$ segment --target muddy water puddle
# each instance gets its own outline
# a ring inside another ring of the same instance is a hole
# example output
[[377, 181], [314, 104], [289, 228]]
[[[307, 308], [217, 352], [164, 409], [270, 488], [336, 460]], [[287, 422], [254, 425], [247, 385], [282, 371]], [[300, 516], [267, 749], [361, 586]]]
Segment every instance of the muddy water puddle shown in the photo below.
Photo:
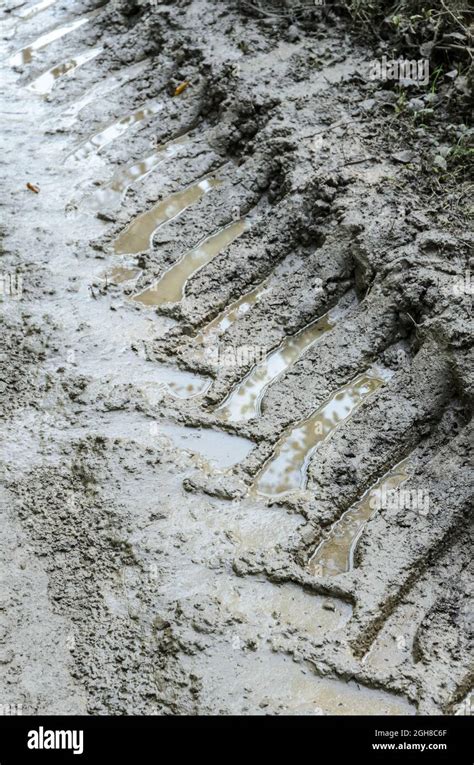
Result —
[[[114, 410], [102, 413], [98, 421], [69, 431], [78, 435], [84, 432], [95, 433], [114, 439], [134, 440], [149, 447], [159, 446], [167, 451], [171, 448], [190, 453], [193, 464], [212, 472], [216, 470], [226, 470], [244, 458], [255, 445], [247, 439], [219, 431], [213, 431], [203, 428], [196, 428], [160, 419], [152, 420], [132, 411]], [[56, 423], [49, 418], [47, 422], [48, 427], [44, 428], [45, 438], [61, 439], [61, 435]], [[31, 412], [32, 427], [40, 422], [37, 410]], [[189, 461], [186, 474], [189, 475]], [[179, 479], [179, 487], [182, 481], [182, 475]], [[173, 502], [179, 494], [178, 489]], [[67, 438], [66, 432], [63, 437]]]
[[190, 373], [185, 373], [180, 370], [173, 370], [173, 373], [167, 373], [166, 389], [173, 397], [183, 399], [188, 399], [203, 395], [210, 387], [210, 381], [199, 377]]
[[258, 304], [263, 296], [267, 294], [270, 288], [267, 282], [264, 282], [234, 301], [226, 308], [214, 319], [210, 322], [197, 334], [195, 339], [197, 343], [207, 343], [210, 339], [222, 334], [251, 309], [254, 305]]
[[180, 260], [163, 274], [161, 278], [149, 288], [134, 296], [133, 300], [147, 306], [158, 306], [170, 303], [178, 302], [184, 298], [185, 287], [190, 277], [223, 251], [246, 230], [247, 224], [245, 220], [239, 220], [223, 228], [216, 233], [206, 238], [196, 247], [184, 254]]
[[117, 352], [112, 359], [113, 348], [105, 348], [105, 353], [100, 359], [88, 361], [81, 359], [81, 372], [105, 383], [109, 380], [112, 387], [115, 380], [126, 379], [127, 384], [136, 386], [151, 403], [155, 404], [160, 402], [165, 394], [180, 399], [187, 399], [202, 395], [207, 391], [211, 384], [210, 380], [189, 372], [185, 372], [177, 368], [148, 362], [132, 353]]
[[334, 322], [328, 313], [294, 335], [286, 337], [275, 351], [270, 353], [264, 361], [256, 365], [220, 406], [215, 411], [223, 420], [236, 422], [244, 420], [248, 420], [261, 415], [261, 401], [268, 387], [280, 375], [301, 357], [303, 353], [317, 341], [322, 335], [333, 327]]
[[135, 280], [141, 272], [141, 269], [137, 268], [131, 268], [123, 266], [119, 266], [112, 269], [105, 274], [103, 278], [106, 282], [108, 281], [116, 285], [124, 283]]
[[[80, 304], [81, 310], [70, 317], [66, 317], [66, 321], [79, 321], [81, 318], [90, 330], [84, 329], [81, 346], [73, 349], [71, 356], [82, 374], [109, 391], [109, 395], [113, 396], [115, 388], [119, 389], [120, 385], [133, 386], [152, 404], [158, 404], [165, 394], [177, 398], [189, 398], [205, 393], [211, 383], [210, 379], [172, 366], [148, 361], [143, 345], [148, 340], [153, 340], [166, 332], [174, 323], [167, 320], [160, 323], [140, 316], [132, 316], [126, 311], [115, 311], [112, 315], [113, 320], [109, 317], [110, 311], [108, 302], [90, 301]], [[113, 278], [124, 281], [130, 276], [125, 266], [120, 266]], [[136, 351], [131, 350], [131, 344], [135, 347]], [[105, 281], [105, 275], [101, 278]]]
[[37, 52], [45, 47], [78, 29], [87, 23], [97, 15], [97, 11], [75, 20], [67, 24], [59, 26], [42, 35], [23, 49], [17, 51], [14, 55], [9, 58], [8, 63], [12, 66], [19, 66], [31, 63]]
[[288, 278], [289, 269], [293, 269], [302, 264], [292, 255], [290, 255], [276, 266], [273, 272], [259, 284], [233, 301], [227, 306], [213, 319], [198, 332], [195, 337], [195, 341], [200, 344], [207, 344], [214, 341], [224, 333], [255, 306], [259, 304], [262, 298], [270, 292], [279, 279]]
[[247, 713], [251, 710], [257, 714], [352, 715], [413, 715], [417, 711], [406, 699], [384, 691], [365, 687], [353, 681], [346, 682], [333, 678], [316, 676], [310, 667], [294, 662], [291, 657], [272, 652], [270, 647], [264, 644], [253, 636], [247, 641], [239, 636], [236, 629], [229, 629], [228, 646], [220, 646], [218, 650], [209, 650], [196, 662], [190, 663], [190, 671], [196, 671], [196, 663], [202, 677], [201, 698], [208, 698], [216, 709], [214, 702], [220, 703], [230, 713], [238, 714]]
[[169, 142], [158, 148], [148, 156], [139, 161], [118, 170], [114, 175], [111, 181], [98, 188], [91, 196], [86, 205], [91, 209], [110, 209], [119, 205], [128, 189], [132, 184], [144, 179], [156, 168], [167, 160], [177, 156], [192, 142], [188, 136], [184, 136]]
[[413, 641], [420, 622], [420, 603], [415, 603], [399, 605], [396, 614], [397, 620], [395, 624], [390, 620], [379, 633], [368, 651], [362, 659], [362, 663], [380, 671], [394, 670], [406, 661], [407, 656], [411, 655], [413, 648]]
[[247, 439], [222, 432], [204, 428], [197, 428], [159, 422], [157, 424], [157, 433], [168, 436], [176, 447], [200, 454], [212, 467], [219, 469], [226, 469], [244, 460], [255, 445]]
[[306, 420], [294, 427], [280, 438], [273, 455], [257, 476], [252, 486], [252, 492], [271, 497], [280, 496], [304, 487], [308, 462], [317, 446], [329, 436], [342, 421], [349, 417], [358, 405], [384, 383], [384, 379], [364, 373], [347, 385], [339, 389], [324, 405], [319, 408]]
[[386, 474], [364, 494], [361, 500], [348, 509], [334, 525], [331, 530], [327, 539], [322, 541], [308, 563], [308, 569], [313, 575], [332, 576], [351, 570], [354, 564], [353, 559], [355, 550], [361, 534], [366, 523], [376, 510], [378, 502], [385, 492], [395, 490], [407, 480], [409, 476], [408, 469], [409, 465], [408, 460], [404, 460]]
[[28, 85], [28, 89], [40, 95], [44, 96], [51, 92], [57, 80], [65, 75], [70, 76], [78, 68], [84, 65], [95, 58], [102, 52], [103, 48], [96, 48], [80, 54], [71, 59], [53, 67], [41, 75]]
[[58, 114], [47, 119], [42, 123], [42, 127], [49, 129], [54, 128], [63, 130], [69, 128], [74, 124], [82, 110], [97, 99], [107, 96], [113, 91], [142, 74], [149, 64], [148, 58], [145, 60], [124, 68], [116, 74], [98, 82], [89, 89], [79, 98], [68, 106]]
[[115, 379], [120, 379], [126, 376], [127, 383], [136, 386], [151, 403], [159, 403], [165, 393], [179, 399], [187, 399], [202, 395], [207, 391], [211, 381], [191, 373], [184, 372], [176, 368], [157, 364], [150, 364], [139, 359], [131, 357], [129, 361], [117, 359], [117, 363], [102, 361], [100, 370], [93, 366], [81, 365], [81, 370], [97, 379], [99, 377], [105, 383], [108, 377], [112, 386]]
[[219, 179], [211, 177], [200, 181], [179, 192], [173, 194], [158, 203], [148, 211], [136, 217], [124, 231], [118, 236], [113, 245], [114, 254], [138, 254], [149, 249], [154, 234], [160, 226], [177, 217], [189, 207], [199, 201], [202, 197], [221, 184]]
[[250, 498], [244, 498], [233, 501], [225, 500], [214, 500], [213, 512], [206, 513], [206, 524], [212, 531], [221, 530], [232, 543], [233, 547], [233, 555], [239, 556], [250, 551], [271, 553], [276, 547], [287, 545], [289, 538], [300, 530], [304, 524], [301, 518], [293, 513], [282, 511], [281, 507], [267, 507], [263, 513], [261, 505]]
[[163, 109], [163, 103], [160, 101], [152, 101], [132, 113], [122, 117], [92, 135], [69, 155], [77, 160], [84, 159], [92, 153], [99, 153], [106, 146], [121, 136], [132, 127], [138, 124], [149, 117], [157, 113]]
[[41, 12], [45, 10], [57, 2], [57, 0], [39, 0], [41, 1], [25, 9], [21, 10], [15, 14], [19, 19], [23, 20], [27, 20], [31, 18]]
[[[387, 618], [362, 659], [362, 663], [373, 669], [393, 672], [410, 657], [417, 663], [417, 658], [414, 654], [415, 641], [421, 625], [440, 599], [444, 597], [448, 584], [448, 579], [456, 582], [464, 570], [465, 561], [462, 551], [464, 542], [460, 539], [445, 550], [437, 559], [437, 571], [425, 571], [397, 604], [395, 609]], [[412, 462], [410, 475], [415, 474], [416, 468]]]
[[352, 615], [352, 607], [341, 600], [308, 593], [300, 587], [291, 583], [280, 585], [249, 577], [242, 586], [234, 586], [227, 591], [220, 589], [219, 598], [236, 621], [249, 621], [256, 633], [264, 631], [270, 634], [274, 629], [277, 634], [283, 629], [297, 629], [298, 633], [317, 638], [325, 636], [327, 632], [342, 628]]

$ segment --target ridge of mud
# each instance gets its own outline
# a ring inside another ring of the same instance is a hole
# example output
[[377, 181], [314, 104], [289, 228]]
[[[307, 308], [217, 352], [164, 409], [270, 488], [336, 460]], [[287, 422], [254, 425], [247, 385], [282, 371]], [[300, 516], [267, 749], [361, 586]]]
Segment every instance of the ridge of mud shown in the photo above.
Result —
[[[29, 712], [85, 711], [89, 714], [332, 713], [364, 708], [370, 713], [452, 712], [472, 687], [469, 656], [470, 451], [473, 376], [469, 271], [473, 236], [463, 229], [466, 210], [464, 176], [452, 164], [451, 142], [464, 140], [465, 126], [456, 120], [443, 126], [444, 90], [432, 98], [409, 87], [404, 101], [387, 85], [369, 81], [364, 73], [373, 54], [347, 37], [344, 24], [325, 14], [289, 25], [286, 20], [253, 22], [237, 3], [200, 0], [149, 7], [135, 0], [106, 4], [90, 24], [46, 48], [28, 71], [6, 73], [8, 102], [22, 117], [7, 121], [6, 136], [20, 170], [4, 159], [9, 197], [1, 264], [8, 275], [21, 266], [25, 284], [21, 299], [2, 301], [2, 412], [5, 424], [2, 563], [7, 567], [10, 540], [22, 540], [15, 572], [23, 594], [38, 571], [38, 597], [46, 610], [37, 632], [46, 645], [60, 644], [56, 671], [34, 651], [27, 627], [35, 612], [30, 600], [7, 594], [13, 605], [2, 630], [19, 645], [5, 654], [1, 682]], [[387, 381], [311, 453], [306, 487], [274, 502], [248, 495], [247, 488], [283, 433], [375, 363], [387, 371]], [[363, 528], [351, 570], [334, 577], [310, 575], [306, 558], [337, 520], [388, 469], [410, 455], [417, 469], [403, 488], [429, 496], [429, 515], [400, 505], [374, 512]], [[213, 410], [253, 368], [255, 357], [240, 355], [229, 367], [218, 360], [225, 350], [253, 346], [266, 355], [284, 339], [340, 303], [346, 306], [334, 327], [272, 382], [262, 400], [261, 415], [244, 423], [221, 422]], [[186, 281], [183, 300], [151, 310], [129, 299], [155, 281], [201, 240], [251, 213], [250, 228]], [[222, 185], [155, 230], [149, 248], [123, 259], [112, 254], [114, 240], [136, 217], [212, 172]], [[190, 145], [127, 188], [121, 207], [92, 215], [86, 200], [121, 168], [186, 133]], [[46, 101], [19, 87], [76, 51], [100, 42], [105, 48], [94, 64], [57, 83]], [[73, 149], [102, 129], [156, 99], [164, 106], [79, 163]], [[196, 339], [232, 302], [261, 285], [262, 297], [218, 336], [211, 336], [211, 361], [197, 354]], [[249, 456], [222, 470], [204, 451], [214, 432], [227, 441], [238, 435], [252, 440]], [[65, 18], [53, 5], [2, 43], [9, 53]], [[139, 61], [146, 67], [101, 97], [97, 87]], [[415, 98], [440, 110], [420, 125], [408, 104]], [[132, 270], [134, 282], [110, 283], [103, 274], [115, 266]], [[188, 399], [174, 396], [165, 372], [193, 390]], [[68, 122], [67, 112], [90, 90], [97, 94]], [[32, 682], [24, 661], [29, 654], [45, 680]], [[433, 171], [434, 159], [448, 146], [446, 172]], [[196, 396], [189, 372], [211, 378]], [[39, 195], [24, 189], [22, 177], [41, 186]], [[84, 3], [74, 9], [78, 17], [97, 6]]]

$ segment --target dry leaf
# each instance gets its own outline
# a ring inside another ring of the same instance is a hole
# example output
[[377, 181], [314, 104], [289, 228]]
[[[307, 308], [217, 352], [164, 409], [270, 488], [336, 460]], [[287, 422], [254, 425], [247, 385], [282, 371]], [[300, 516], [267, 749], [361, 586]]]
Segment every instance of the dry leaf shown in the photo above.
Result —
[[189, 85], [189, 81], [184, 81], [177, 86], [174, 92], [174, 96], [180, 95]]

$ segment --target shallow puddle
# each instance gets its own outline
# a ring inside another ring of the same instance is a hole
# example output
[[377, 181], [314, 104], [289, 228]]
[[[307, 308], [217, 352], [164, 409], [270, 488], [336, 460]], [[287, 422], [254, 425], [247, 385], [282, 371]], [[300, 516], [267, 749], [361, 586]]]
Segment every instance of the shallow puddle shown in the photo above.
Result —
[[28, 8], [19, 11], [16, 15], [19, 19], [26, 20], [30, 18], [53, 5], [58, 0], [39, 0], [41, 1]]
[[205, 326], [195, 337], [196, 342], [201, 343], [208, 342], [210, 338], [221, 335], [231, 326], [251, 309], [254, 305], [258, 303], [261, 299], [270, 289], [267, 280], [233, 302], [226, 308], [214, 319]]
[[118, 353], [116, 360], [93, 360], [89, 363], [81, 361], [81, 369], [95, 379], [99, 379], [103, 382], [109, 381], [111, 386], [122, 375], [126, 375], [127, 382], [139, 389], [150, 403], [156, 404], [162, 401], [164, 393], [179, 399], [187, 399], [202, 395], [209, 389], [211, 382], [208, 378], [204, 378], [192, 373], [183, 371], [177, 368], [148, 362], [133, 356], [126, 363]]
[[384, 380], [369, 374], [363, 374], [350, 383], [342, 387], [322, 406], [315, 411], [309, 418], [293, 428], [281, 437], [272, 456], [254, 480], [252, 491], [269, 497], [280, 496], [304, 487], [308, 462], [318, 444], [327, 438], [342, 421], [346, 419], [363, 400], [383, 384]]
[[375, 511], [378, 497], [384, 492], [396, 489], [409, 477], [407, 470], [408, 460], [404, 460], [386, 474], [364, 494], [360, 501], [347, 510], [333, 526], [327, 539], [322, 541], [308, 563], [308, 569], [312, 574], [322, 576], [333, 576], [352, 569], [354, 552], [363, 529], [367, 521]]
[[114, 175], [111, 181], [96, 190], [89, 201], [88, 206], [97, 209], [110, 208], [119, 204], [131, 184], [143, 179], [153, 170], [168, 159], [177, 156], [190, 142], [189, 137], [185, 136], [171, 141], [156, 149], [153, 153], [141, 160], [124, 168], [120, 168]]
[[[109, 318], [109, 301], [92, 301], [82, 303], [86, 307], [81, 315], [86, 323], [91, 325], [91, 329], [83, 334], [84, 340], [81, 347], [75, 355], [75, 360], [84, 375], [91, 378], [92, 384], [96, 382], [112, 391], [121, 385], [120, 381], [124, 379], [126, 385], [135, 387], [138, 395], [142, 394], [151, 404], [158, 404], [166, 394], [178, 398], [189, 398], [195, 395], [201, 395], [210, 387], [211, 379], [174, 366], [148, 361], [142, 344], [160, 337], [174, 324], [167, 319], [150, 318], [141, 313], [118, 310]], [[121, 263], [113, 277], [114, 281], [130, 277], [131, 266]], [[105, 282], [105, 274], [101, 277]], [[131, 349], [132, 344], [137, 350]]]
[[391, 716], [404, 715], [412, 715], [416, 713], [415, 707], [404, 698], [381, 690], [368, 688], [354, 681], [345, 682], [341, 680], [326, 678], [318, 678], [316, 694], [312, 701], [305, 692], [302, 698], [296, 695], [295, 699], [301, 699], [301, 703], [296, 703], [293, 712], [298, 715], [308, 713], [321, 714], [358, 716], [375, 715]]
[[56, 27], [38, 38], [28, 46], [16, 52], [9, 60], [10, 66], [19, 66], [30, 63], [33, 59], [35, 53], [50, 44], [79, 28], [88, 22], [97, 12], [80, 18], [68, 24]]
[[173, 194], [158, 203], [148, 211], [135, 218], [130, 224], [117, 238], [114, 243], [113, 247], [115, 254], [136, 254], [146, 251], [150, 246], [153, 235], [160, 226], [176, 217], [190, 206], [198, 201], [206, 194], [214, 188], [220, 185], [221, 181], [216, 178], [207, 178], [183, 190]]
[[333, 324], [329, 312], [294, 335], [286, 337], [278, 347], [268, 355], [264, 361], [256, 365], [232, 392], [229, 397], [214, 411], [223, 419], [236, 422], [251, 419], [261, 414], [260, 405], [267, 388], [281, 374], [300, 358], [302, 354], [326, 332], [332, 328]]
[[260, 505], [250, 496], [231, 503], [227, 500], [228, 506], [228, 514], [224, 515], [220, 506], [216, 505], [216, 516], [206, 515], [206, 522], [210, 528], [223, 528], [234, 546], [235, 556], [239, 557], [251, 551], [256, 551], [259, 555], [267, 553], [272, 555], [276, 547], [287, 545], [289, 538], [301, 531], [304, 524], [301, 517], [291, 512], [286, 512], [280, 507], [268, 507], [263, 513]]
[[59, 128], [66, 129], [71, 127], [77, 119], [78, 115], [84, 108], [95, 100], [102, 97], [108, 97], [111, 92], [139, 76], [145, 70], [149, 63], [148, 58], [142, 61], [124, 68], [114, 75], [112, 75], [97, 83], [85, 93], [76, 101], [67, 106], [59, 115], [49, 118], [42, 123], [42, 127], [47, 127], [51, 124], [53, 128]]
[[225, 469], [244, 460], [254, 446], [252, 442], [244, 438], [219, 431], [203, 428], [197, 428], [158, 422], [157, 427], [158, 433], [168, 436], [177, 447], [198, 453], [213, 466], [219, 469]]
[[296, 264], [294, 256], [290, 255], [277, 265], [272, 273], [259, 284], [237, 299], [233, 301], [225, 308], [196, 334], [195, 339], [196, 343], [207, 344], [214, 341], [224, 333], [236, 322], [241, 318], [254, 306], [259, 304], [262, 298], [270, 292], [275, 283], [278, 284], [279, 279], [289, 279], [288, 268], [291, 264], [296, 268]]
[[163, 396], [163, 392], [177, 399], [190, 399], [196, 396], [202, 396], [210, 387], [211, 381], [193, 374], [184, 372], [176, 368], [153, 364], [153, 381], [149, 381], [144, 374], [135, 382], [149, 402], [155, 405], [162, 401]]
[[278, 625], [280, 629], [295, 628], [303, 634], [316, 638], [323, 636], [329, 631], [339, 629], [345, 625], [352, 615], [352, 606], [341, 600], [308, 593], [299, 586], [289, 583], [278, 585], [251, 577], [241, 586], [234, 586], [230, 592], [220, 591], [220, 600], [232, 614], [233, 621], [237, 623], [241, 620], [253, 622], [256, 632], [265, 630], [269, 633]]
[[[202, 678], [201, 698], [207, 698], [215, 709], [215, 701], [232, 714], [248, 714], [250, 709], [254, 714], [327, 715], [415, 715], [417, 709], [404, 698], [385, 691], [366, 687], [353, 680], [348, 682], [335, 678], [317, 676], [309, 667], [296, 662], [290, 657], [271, 651], [270, 647], [254, 636], [240, 638], [237, 625], [228, 628], [228, 646], [221, 645], [218, 649], [204, 651], [197, 661], [189, 662], [189, 671], [196, 671], [196, 665]], [[256, 647], [249, 649], [248, 644]]]
[[396, 622], [389, 620], [378, 634], [376, 638], [363, 658], [361, 662], [374, 669], [393, 672], [412, 654], [414, 638], [419, 626], [421, 616], [420, 603], [405, 603], [398, 607], [395, 616]]
[[124, 283], [128, 281], [134, 280], [140, 273], [142, 269], [119, 266], [112, 269], [106, 274], [104, 278], [114, 284], [119, 284]]
[[191, 375], [191, 373], [185, 373], [180, 370], [174, 374], [176, 379], [168, 380], [166, 386], [169, 393], [176, 398], [187, 399], [202, 395], [210, 388], [210, 381], [193, 375], [193, 382], [188, 381], [186, 375]]
[[122, 135], [130, 128], [152, 115], [156, 114], [163, 109], [163, 103], [160, 101], [151, 102], [132, 113], [117, 120], [91, 136], [69, 155], [78, 160], [83, 159], [94, 152], [98, 153], [103, 148]]
[[95, 58], [102, 52], [103, 48], [97, 48], [85, 52], [77, 56], [50, 69], [41, 75], [28, 85], [28, 89], [41, 95], [46, 95], [50, 93], [57, 79], [65, 75], [70, 75], [79, 67], [87, 63]]
[[206, 238], [196, 247], [189, 251], [154, 284], [149, 288], [133, 297], [134, 300], [148, 306], [157, 306], [169, 303], [179, 302], [183, 298], [186, 284], [190, 277], [219, 254], [244, 232], [247, 226], [245, 220], [240, 220], [227, 226], [211, 236]]

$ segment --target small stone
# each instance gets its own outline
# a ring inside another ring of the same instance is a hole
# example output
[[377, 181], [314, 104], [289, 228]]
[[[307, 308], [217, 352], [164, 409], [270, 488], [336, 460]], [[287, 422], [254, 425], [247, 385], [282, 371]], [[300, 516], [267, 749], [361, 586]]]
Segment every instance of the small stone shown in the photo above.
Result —
[[463, 75], [463, 76], [457, 78], [455, 82], [455, 89], [464, 95], [469, 96], [470, 94], [470, 85], [467, 76]]
[[292, 42], [296, 42], [300, 37], [300, 33], [296, 25], [292, 25], [288, 28], [287, 33], [287, 35], [288, 39]]
[[407, 103], [407, 109], [410, 111], [414, 112], [418, 112], [424, 109], [425, 105], [423, 101], [421, 99], [413, 98]]
[[436, 155], [433, 161], [433, 166], [445, 172], [447, 168], [447, 164], [445, 159], [442, 155], [438, 154], [440, 155]]
[[397, 100], [397, 95], [393, 91], [389, 90], [380, 90], [375, 93], [374, 98], [378, 101], [389, 104], [394, 104]]
[[398, 162], [403, 164], [407, 164], [411, 162], [415, 159], [416, 155], [415, 151], [405, 150], [406, 151], [396, 152], [391, 155], [394, 160]]
[[104, 211], [99, 211], [96, 213], [96, 217], [100, 220], [107, 222], [114, 222], [116, 221], [116, 217], [112, 214], [110, 214]]
[[153, 621], [153, 626], [156, 631], [161, 631], [165, 629], [170, 626], [170, 622], [164, 619], [160, 616], [158, 614]]
[[369, 112], [373, 110], [376, 104], [376, 100], [374, 99], [367, 99], [363, 101], [362, 101], [359, 106], [365, 112]]
[[439, 147], [438, 152], [440, 156], [445, 158], [449, 155], [451, 151], [451, 147], [448, 145], [443, 145]]

